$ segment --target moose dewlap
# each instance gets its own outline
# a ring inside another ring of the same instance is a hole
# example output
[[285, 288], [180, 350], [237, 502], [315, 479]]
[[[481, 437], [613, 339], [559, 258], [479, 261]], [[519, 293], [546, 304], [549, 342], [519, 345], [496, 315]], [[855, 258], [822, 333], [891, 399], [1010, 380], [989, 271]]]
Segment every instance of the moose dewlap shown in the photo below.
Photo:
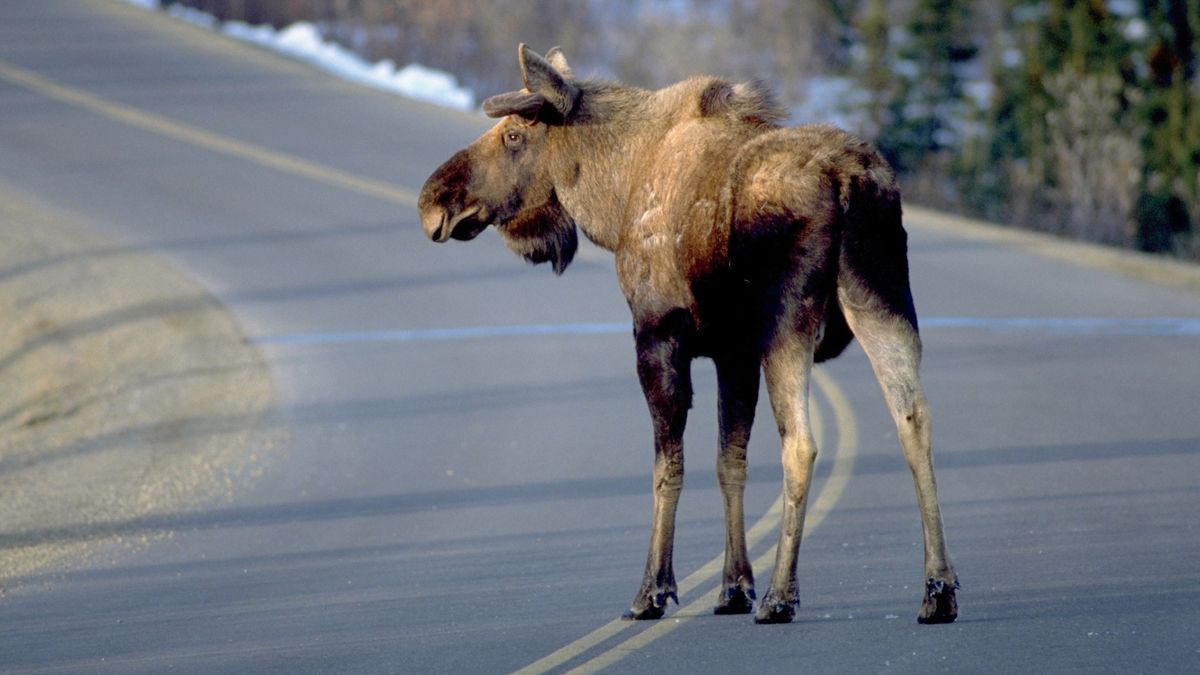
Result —
[[746, 475], [746, 454], [760, 383], [763, 376], [782, 441], [784, 507], [775, 568], [754, 620], [761, 623], [790, 622], [798, 605], [797, 558], [816, 449], [807, 411], [811, 365], [836, 356], [857, 336], [870, 359], [913, 474], [924, 534], [924, 594], [917, 621], [946, 624], [957, 617], [957, 578], [947, 554], [931, 456], [929, 410], [918, 376], [921, 345], [910, 287], [899, 191], [892, 170], [870, 145], [830, 125], [781, 127], [783, 116], [763, 86], [700, 76], [654, 92], [614, 83], [577, 80], [557, 48], [542, 56], [522, 44], [518, 51], [524, 89], [487, 99], [483, 110], [501, 121], [431, 174], [419, 196], [423, 230], [433, 241], [470, 240], [492, 224], [510, 248], [533, 263], [549, 262], [561, 275], [577, 250], [577, 230], [615, 255], [619, 283], [632, 311], [638, 371], [654, 427], [653, 516], [646, 570], [626, 618], [658, 619], [677, 590], [672, 565], [675, 514], [683, 476], [683, 433], [692, 396], [690, 361], [701, 356], [714, 360], [719, 388], [719, 447], [717, 474], [724, 500], [727, 534], [723, 583], [715, 609], [718, 614], [750, 613], [757, 597], [746, 549], [742, 504]]

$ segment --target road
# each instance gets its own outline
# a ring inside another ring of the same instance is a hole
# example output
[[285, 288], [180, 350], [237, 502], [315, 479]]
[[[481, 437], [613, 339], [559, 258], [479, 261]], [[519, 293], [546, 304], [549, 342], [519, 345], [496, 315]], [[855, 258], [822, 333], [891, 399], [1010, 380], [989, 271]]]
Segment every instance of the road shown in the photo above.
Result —
[[[424, 242], [411, 200], [428, 172], [487, 125], [482, 119], [360, 89], [283, 59], [115, 2], [11, 0], [0, 5], [0, 183], [131, 248], [161, 257], [197, 280], [229, 309], [271, 367], [278, 398], [268, 421], [286, 440], [231, 499], [182, 512], [168, 523], [127, 522], [126, 535], [170, 529], [146, 548], [29, 576], [0, 597], [0, 672], [510, 672], [529, 666], [620, 672], [1198, 672], [1200, 663], [1200, 427], [1195, 402], [1200, 373], [1200, 293], [1135, 279], [909, 218], [912, 268], [926, 346], [923, 376], [934, 411], [936, 460], [950, 548], [963, 582], [960, 620], [951, 626], [917, 626], [922, 547], [912, 484], [867, 362], [857, 348], [824, 369], [815, 405], [824, 420], [814, 508], [821, 512], [801, 548], [802, 604], [795, 624], [768, 627], [706, 613], [714, 578], [702, 572], [721, 551], [721, 513], [714, 473], [715, 379], [708, 364], [699, 362], [676, 550], [676, 576], [692, 578], [678, 609], [656, 624], [609, 623], [624, 609], [640, 580], [649, 519], [650, 427], [634, 372], [627, 314], [606, 255], [588, 248], [561, 279], [515, 259], [490, 233], [471, 245]], [[769, 510], [779, 493], [778, 442], [764, 401], [752, 447], [747, 509], [752, 524]], [[752, 556], [765, 553], [774, 536], [761, 529]]]

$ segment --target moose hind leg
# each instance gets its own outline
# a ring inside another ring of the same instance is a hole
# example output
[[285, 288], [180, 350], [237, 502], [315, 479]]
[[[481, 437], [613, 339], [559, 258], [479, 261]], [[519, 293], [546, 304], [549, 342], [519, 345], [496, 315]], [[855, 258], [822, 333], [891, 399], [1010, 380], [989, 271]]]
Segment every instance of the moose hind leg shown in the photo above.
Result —
[[744, 614], [752, 612], [756, 597], [753, 574], [746, 547], [743, 501], [747, 472], [746, 454], [758, 396], [759, 378], [759, 365], [756, 359], [737, 354], [716, 359], [719, 393], [719, 449], [717, 461], [717, 476], [724, 502], [726, 522], [726, 536], [723, 580], [714, 609], [715, 614]]
[[672, 562], [676, 508], [683, 483], [683, 435], [692, 396], [689, 359], [684, 347], [691, 321], [679, 319], [680, 314], [671, 314], [666, 318], [648, 326], [640, 326], [636, 332], [639, 378], [650, 410], [654, 431], [655, 461], [653, 475], [653, 510], [651, 536], [643, 580], [624, 618], [637, 620], [662, 618], [668, 599], [678, 600]]
[[762, 600], [755, 618], [755, 623], [787, 623], [793, 619], [798, 603], [797, 560], [813, 467], [817, 452], [808, 417], [809, 377], [813, 361], [813, 341], [812, 336], [789, 332], [776, 337], [764, 358], [764, 368], [770, 400], [782, 440], [782, 459], [784, 474], [783, 510], [775, 565], [769, 590]]
[[854, 308], [844, 303], [850, 325], [867, 353], [896, 426], [906, 461], [913, 476], [924, 535], [925, 592], [918, 616], [919, 623], [951, 623], [958, 615], [956, 591], [959, 587], [958, 580], [949, 558], [945, 541], [932, 459], [930, 410], [919, 380], [918, 372], [921, 355], [921, 345], [914, 317], [891, 312], [874, 303]]

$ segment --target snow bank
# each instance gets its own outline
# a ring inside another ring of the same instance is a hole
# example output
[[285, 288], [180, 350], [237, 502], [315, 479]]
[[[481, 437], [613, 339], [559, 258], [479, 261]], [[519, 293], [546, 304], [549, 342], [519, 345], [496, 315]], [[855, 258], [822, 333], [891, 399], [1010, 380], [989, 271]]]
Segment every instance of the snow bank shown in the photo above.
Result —
[[[459, 86], [453, 75], [417, 64], [411, 64], [399, 69], [390, 59], [372, 64], [338, 44], [325, 41], [315, 25], [301, 21], [280, 31], [266, 25], [253, 26], [236, 20], [222, 24], [210, 15], [175, 3], [166, 10], [175, 18], [213, 30], [218, 30], [233, 38], [279, 52], [295, 59], [309, 63], [338, 77], [380, 90], [454, 109], [469, 110], [474, 108], [474, 95], [470, 90]], [[159, 7], [159, 0], [123, 0], [130, 4], [150, 9]]]
[[308, 62], [341, 78], [385, 91], [461, 110], [468, 110], [474, 108], [474, 96], [472, 92], [459, 86], [452, 75], [416, 64], [411, 64], [398, 70], [392, 60], [385, 60], [372, 64], [338, 44], [325, 41], [315, 25], [305, 22], [296, 23], [278, 32], [270, 26], [252, 26], [242, 22], [227, 22], [220, 28], [226, 35], [272, 49], [296, 59]]

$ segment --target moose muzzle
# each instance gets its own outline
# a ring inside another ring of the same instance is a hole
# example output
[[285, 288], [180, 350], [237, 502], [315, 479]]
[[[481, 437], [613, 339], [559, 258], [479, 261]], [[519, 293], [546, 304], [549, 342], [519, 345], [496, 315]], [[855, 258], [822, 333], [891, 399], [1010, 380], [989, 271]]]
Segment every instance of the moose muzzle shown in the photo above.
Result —
[[433, 206], [421, 210], [422, 227], [427, 237], [438, 244], [453, 238], [464, 241], [472, 239], [488, 226], [486, 220], [480, 220], [482, 209], [478, 206], [472, 206], [454, 214], [439, 206]]
[[470, 160], [468, 151], [464, 150], [457, 153], [435, 171], [426, 181], [422, 188], [417, 204], [425, 234], [432, 241], [440, 243], [452, 238], [463, 240], [473, 239], [488, 225], [490, 216], [479, 200], [471, 197], [469, 190], [471, 182]]

